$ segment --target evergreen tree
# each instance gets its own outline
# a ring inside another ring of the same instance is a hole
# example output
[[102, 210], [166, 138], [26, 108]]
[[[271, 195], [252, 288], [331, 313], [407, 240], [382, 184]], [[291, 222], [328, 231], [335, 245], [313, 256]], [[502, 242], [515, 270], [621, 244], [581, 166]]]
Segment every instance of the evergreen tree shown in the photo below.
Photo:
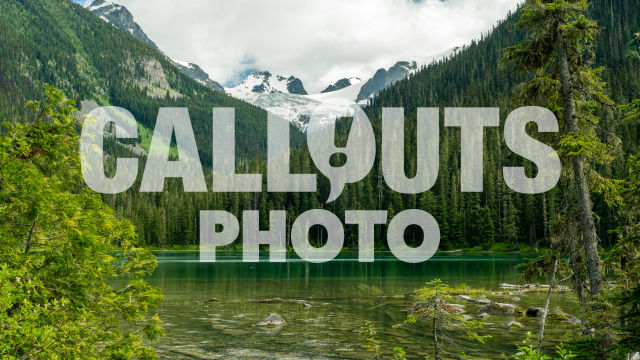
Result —
[[[598, 251], [598, 243], [588, 182], [588, 171], [596, 179], [597, 175], [589, 166], [589, 162], [601, 161], [607, 150], [596, 134], [597, 118], [589, 112], [594, 106], [611, 104], [603, 90], [603, 85], [599, 78], [599, 71], [590, 67], [586, 53], [591, 50], [597, 29], [596, 23], [584, 16], [589, 4], [586, 0], [527, 0], [518, 27], [529, 29], [531, 38], [506, 49], [505, 61], [513, 63], [521, 70], [535, 73], [537, 77], [522, 88], [524, 92], [543, 92], [549, 103], [549, 107], [557, 109], [563, 120], [563, 135], [560, 141], [562, 153], [570, 164], [573, 173], [576, 196], [579, 206], [583, 244], [592, 297], [598, 297], [602, 292], [602, 273]], [[558, 99], [556, 104], [552, 99]]]
[[[81, 173], [73, 102], [65, 98], [62, 92], [52, 87], [47, 87], [45, 101], [31, 103], [30, 107], [36, 110], [35, 119], [23, 124], [5, 124], [7, 132], [0, 140], [0, 332], [2, 339], [0, 355], [3, 359], [44, 359], [61, 358], [80, 359], [131, 358], [155, 358], [155, 352], [142, 341], [154, 340], [162, 333], [157, 315], [148, 314], [162, 300], [159, 290], [149, 286], [143, 279], [156, 268], [155, 258], [147, 251], [136, 247], [135, 228], [127, 221], [119, 221], [98, 195], [84, 186]], [[119, 278], [121, 285], [113, 285], [113, 278]]]

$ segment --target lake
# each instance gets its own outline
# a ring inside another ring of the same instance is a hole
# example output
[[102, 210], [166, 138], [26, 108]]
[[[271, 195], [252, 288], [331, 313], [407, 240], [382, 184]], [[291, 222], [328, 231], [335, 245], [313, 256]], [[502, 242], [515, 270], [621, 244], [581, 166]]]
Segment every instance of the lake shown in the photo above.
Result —
[[[156, 252], [159, 267], [148, 281], [163, 290], [164, 300], [158, 312], [164, 323], [166, 334], [156, 346], [161, 357], [173, 359], [365, 359], [371, 357], [361, 347], [362, 340], [359, 330], [368, 319], [375, 323], [385, 359], [390, 357], [393, 347], [402, 346], [410, 358], [424, 358], [432, 348], [428, 326], [415, 325], [394, 329], [393, 325], [403, 321], [408, 307], [414, 302], [412, 292], [426, 282], [437, 278], [453, 287], [464, 286], [497, 291], [499, 283], [517, 283], [519, 273], [516, 266], [524, 260], [536, 256], [524, 254], [493, 254], [439, 253], [428, 261], [420, 264], [402, 263], [389, 254], [377, 254], [375, 263], [358, 263], [355, 254], [343, 254], [330, 263], [314, 264], [292, 259], [284, 263], [242, 263], [240, 252], [218, 252], [217, 263], [200, 263], [198, 252]], [[506, 324], [515, 317], [492, 316], [480, 334], [493, 336], [484, 344], [470, 341], [454, 330], [443, 332], [440, 337], [445, 349], [459, 353], [463, 351], [475, 358], [497, 358], [514, 352], [516, 343], [522, 340], [527, 330], [537, 331], [540, 320], [533, 318], [517, 318], [525, 327], [521, 329], [508, 329]], [[549, 321], [544, 344], [549, 348], [559, 343], [570, 326], [567, 322]], [[544, 306], [545, 294], [533, 294], [519, 299], [507, 296], [488, 296], [492, 300], [506, 302], [522, 306]], [[271, 312], [279, 313], [288, 324], [279, 329], [262, 328], [255, 325]], [[575, 309], [575, 302], [570, 295], [553, 294], [551, 309], [560, 308], [568, 313]], [[476, 304], [465, 304], [467, 313], [474, 316], [477, 312]], [[283, 303], [262, 303], [258, 300], [281, 298]]]

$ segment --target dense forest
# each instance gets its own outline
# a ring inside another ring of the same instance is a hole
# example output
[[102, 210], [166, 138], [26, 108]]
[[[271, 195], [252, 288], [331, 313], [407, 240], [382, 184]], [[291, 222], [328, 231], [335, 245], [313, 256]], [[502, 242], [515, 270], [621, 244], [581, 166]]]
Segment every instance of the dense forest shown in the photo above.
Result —
[[[91, 99], [102, 105], [111, 104], [129, 109], [141, 124], [142, 134], [152, 129], [159, 106], [186, 106], [190, 111], [201, 159], [205, 167], [211, 165], [211, 106], [232, 106], [236, 108], [237, 165], [240, 172], [266, 173], [266, 116], [263, 111], [201, 86], [175, 69], [161, 53], [97, 18], [84, 9], [68, 1], [33, 1], [3, 1], [0, 24], [3, 28], [1, 74], [3, 117], [19, 118], [25, 98], [37, 98], [37, 85], [47, 82], [58, 86], [77, 99]], [[225, 209], [240, 217], [243, 210], [261, 209], [262, 226], [268, 227], [268, 210], [287, 210], [289, 226], [296, 216], [309, 209], [326, 208], [341, 217], [349, 209], [389, 209], [390, 217], [404, 209], [419, 208], [429, 211], [438, 221], [442, 235], [441, 250], [464, 248], [507, 250], [549, 246], [550, 222], [560, 214], [565, 202], [566, 181], [550, 192], [534, 196], [518, 194], [508, 189], [503, 182], [501, 167], [524, 162], [506, 148], [499, 128], [485, 130], [484, 158], [484, 191], [480, 193], [460, 193], [460, 151], [459, 130], [441, 125], [439, 178], [432, 190], [418, 195], [402, 195], [389, 190], [382, 177], [379, 156], [370, 174], [360, 182], [348, 185], [337, 201], [325, 204], [330, 183], [320, 175], [317, 193], [282, 194], [278, 193], [183, 193], [180, 181], [169, 180], [164, 194], [140, 193], [138, 183], [127, 193], [104, 196], [106, 202], [115, 209], [118, 217], [131, 220], [146, 245], [161, 247], [198, 245], [198, 211], [208, 209]], [[501, 61], [505, 48], [524, 39], [528, 32], [516, 28], [518, 14], [511, 14], [490, 31], [448, 58], [428, 66], [381, 92], [365, 110], [379, 139], [381, 107], [404, 107], [406, 114], [405, 150], [407, 176], [415, 172], [415, 118], [417, 107], [500, 106], [502, 119], [518, 106], [545, 103], [517, 98], [517, 86], [530, 76]], [[602, 76], [611, 99], [618, 104], [625, 104], [640, 94], [638, 50], [639, 42], [633, 35], [640, 29], [638, 1], [598, 1], [593, 1], [588, 14], [600, 25], [590, 62], [605, 67]], [[621, 154], [633, 152], [637, 143], [637, 125], [621, 124], [619, 111], [603, 112], [598, 128], [599, 135]], [[617, 225], [615, 209], [607, 204], [603, 193], [594, 193], [598, 235], [604, 247], [612, 247], [616, 237], [609, 232]], [[292, 153], [292, 173], [318, 173], [303, 146]], [[598, 165], [601, 173], [610, 178], [622, 178], [625, 174], [623, 157], [613, 157], [611, 161]], [[108, 151], [115, 156], [134, 156], [124, 147], [108, 141]], [[345, 246], [355, 248], [357, 239], [356, 227], [347, 226]], [[338, 142], [345, 143], [349, 128], [349, 120], [341, 120], [338, 127]], [[293, 145], [300, 144], [303, 134], [292, 128]], [[421, 238], [419, 232], [407, 231], [408, 242]], [[381, 240], [376, 246], [382, 250], [387, 245]], [[544, 142], [552, 143], [558, 139], [544, 138]]]
[[[240, 218], [242, 210], [261, 209], [262, 226], [267, 227], [267, 209], [287, 210], [289, 226], [305, 210], [323, 207], [341, 216], [349, 209], [389, 209], [390, 216], [405, 209], [420, 208], [429, 211], [438, 221], [442, 235], [441, 250], [466, 248], [506, 250], [548, 247], [551, 231], [549, 224], [561, 213], [566, 203], [565, 191], [569, 185], [565, 179], [551, 192], [534, 196], [518, 194], [508, 189], [502, 179], [502, 166], [520, 165], [524, 161], [511, 153], [504, 143], [500, 128], [485, 130], [484, 192], [480, 193], [463, 193], [459, 192], [460, 174], [460, 149], [459, 130], [442, 126], [441, 118], [440, 155], [440, 168], [438, 181], [431, 191], [417, 195], [402, 195], [389, 190], [381, 174], [379, 155], [371, 173], [359, 183], [347, 185], [340, 199], [324, 205], [329, 189], [329, 180], [319, 175], [318, 193], [282, 194], [265, 193], [257, 194], [182, 193], [180, 181], [169, 181], [165, 194], [146, 194], [133, 191], [104, 198], [122, 217], [133, 220], [146, 244], [162, 247], [198, 245], [198, 211], [205, 209], [222, 209], [230, 211]], [[516, 29], [518, 14], [511, 14], [489, 32], [451, 57], [426, 67], [414, 75], [382, 91], [366, 110], [379, 140], [381, 108], [404, 106], [406, 118], [405, 147], [407, 177], [415, 173], [415, 118], [417, 107], [500, 106], [503, 121], [512, 109], [525, 105], [547, 105], [542, 101], [518, 99], [518, 85], [530, 77], [501, 61], [505, 48], [524, 39], [527, 31]], [[640, 4], [636, 1], [594, 1], [588, 13], [600, 26], [591, 60], [595, 66], [604, 66], [602, 77], [607, 84], [607, 91], [615, 103], [624, 104], [640, 95], [640, 62], [637, 55], [640, 42], [634, 35], [640, 28]], [[601, 138], [611, 142], [612, 151], [622, 155], [634, 152], [637, 142], [637, 124], [622, 124], [620, 112], [602, 110], [602, 120], [597, 128]], [[612, 247], [616, 236], [609, 231], [617, 226], [616, 210], [607, 204], [604, 193], [594, 193], [598, 235], [604, 247]], [[319, 173], [303, 147], [292, 154], [292, 173]], [[597, 167], [607, 178], [625, 177], [624, 156], [617, 156]], [[266, 173], [266, 165], [257, 157], [239, 159], [239, 171]], [[339, 122], [337, 142], [344, 144], [349, 130], [349, 120]], [[346, 226], [346, 246], [356, 248], [357, 228]], [[410, 229], [406, 234], [409, 242], [422, 238]], [[553, 137], [541, 139], [555, 146]], [[382, 240], [376, 245], [383, 250], [386, 245]]]

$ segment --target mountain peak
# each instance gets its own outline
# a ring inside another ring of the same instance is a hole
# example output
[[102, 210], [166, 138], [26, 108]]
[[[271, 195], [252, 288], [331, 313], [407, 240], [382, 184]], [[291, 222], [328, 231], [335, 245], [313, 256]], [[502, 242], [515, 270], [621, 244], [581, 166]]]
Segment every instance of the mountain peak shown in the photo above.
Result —
[[142, 29], [134, 20], [133, 16], [126, 7], [109, 1], [101, 0], [95, 0], [86, 8], [104, 20], [123, 30], [127, 31], [132, 35], [157, 49], [157, 45], [150, 39]]
[[278, 92], [287, 94], [308, 95], [301, 80], [294, 76], [286, 76], [278, 75], [274, 76], [268, 71], [259, 71], [249, 74], [247, 77], [241, 84], [228, 90], [234, 92], [271, 93]]
[[335, 83], [331, 85], [324, 89], [321, 93], [326, 93], [336, 91], [347, 87], [361, 82], [361, 79], [357, 77], [352, 77], [350, 78], [343, 78], [339, 80]]
[[95, 0], [87, 6], [87, 9], [91, 11], [92, 11], [101, 7], [116, 5], [115, 3], [109, 1], [101, 0]]

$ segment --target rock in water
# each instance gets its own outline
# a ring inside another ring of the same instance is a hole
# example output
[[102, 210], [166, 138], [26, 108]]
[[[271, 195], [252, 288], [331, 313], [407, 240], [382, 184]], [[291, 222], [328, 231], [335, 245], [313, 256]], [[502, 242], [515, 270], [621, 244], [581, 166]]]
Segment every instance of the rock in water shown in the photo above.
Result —
[[570, 319], [570, 315], [567, 314], [560, 310], [553, 310], [549, 312], [548, 317], [549, 319], [558, 320], [568, 320]]
[[522, 328], [523, 326], [522, 324], [516, 321], [510, 321], [507, 325], [508, 328]]
[[526, 314], [527, 316], [532, 317], [542, 317], [542, 316], [544, 312], [544, 308], [537, 308], [531, 307], [527, 309]]
[[274, 313], [269, 313], [262, 321], [257, 324], [259, 326], [273, 327], [277, 327], [282, 326], [286, 324], [285, 320], [279, 315]]
[[510, 304], [502, 303], [492, 302], [484, 306], [479, 310], [479, 314], [484, 312], [489, 314], [504, 315], [514, 315], [516, 311], [516, 306]]
[[480, 305], [487, 305], [491, 303], [491, 301], [485, 297], [480, 297], [476, 299], [475, 302]]
[[462, 300], [464, 300], [468, 302], [474, 302], [473, 298], [469, 297], [471, 296], [463, 295], [458, 295], [457, 297]]

